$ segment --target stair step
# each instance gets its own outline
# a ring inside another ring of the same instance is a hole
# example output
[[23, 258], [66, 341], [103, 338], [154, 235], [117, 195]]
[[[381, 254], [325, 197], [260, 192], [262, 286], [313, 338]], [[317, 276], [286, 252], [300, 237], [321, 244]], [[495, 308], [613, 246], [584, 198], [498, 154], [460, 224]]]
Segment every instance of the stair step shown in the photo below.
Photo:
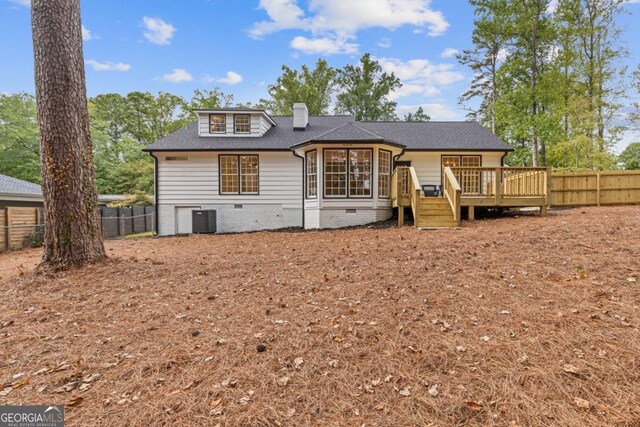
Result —
[[443, 204], [449, 205], [448, 199], [439, 197], [437, 198], [424, 198], [424, 197], [420, 199], [420, 204], [433, 205], [445, 205]]
[[419, 214], [423, 215], [436, 215], [449, 214], [453, 215], [451, 208], [447, 206], [448, 207], [427, 207], [429, 208], [422, 207], [418, 209]]
[[419, 228], [429, 228], [452, 227], [456, 227], [459, 225], [456, 221], [450, 220], [452, 221], [420, 221], [419, 219], [416, 226]]
[[422, 215], [418, 217], [418, 222], [423, 221], [453, 221], [455, 216], [451, 215], [433, 215], [425, 216], [427, 215]]

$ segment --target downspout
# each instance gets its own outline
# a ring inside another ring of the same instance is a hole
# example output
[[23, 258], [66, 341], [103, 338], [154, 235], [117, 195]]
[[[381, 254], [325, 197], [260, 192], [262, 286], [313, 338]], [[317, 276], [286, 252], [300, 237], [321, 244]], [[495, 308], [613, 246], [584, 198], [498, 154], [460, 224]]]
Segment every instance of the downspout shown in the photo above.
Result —
[[501, 158], [501, 167], [504, 167], [505, 163], [505, 158], [508, 154], [510, 152], [505, 151]]
[[304, 231], [305, 227], [305, 201], [306, 187], [305, 164], [305, 158], [302, 156], [298, 154], [292, 148], [292, 152], [294, 156], [300, 158], [302, 161], [302, 228]]
[[158, 159], [154, 153], [150, 151], [149, 153], [154, 159], [154, 200], [155, 204], [154, 215], [154, 221], [155, 235], [159, 237], [159, 205], [158, 200], [159, 202], [158, 179]]
[[395, 164], [396, 161], [405, 153], [405, 149], [403, 147], [402, 150], [398, 155], [394, 156], [393, 157], [392, 171], [393, 171]]

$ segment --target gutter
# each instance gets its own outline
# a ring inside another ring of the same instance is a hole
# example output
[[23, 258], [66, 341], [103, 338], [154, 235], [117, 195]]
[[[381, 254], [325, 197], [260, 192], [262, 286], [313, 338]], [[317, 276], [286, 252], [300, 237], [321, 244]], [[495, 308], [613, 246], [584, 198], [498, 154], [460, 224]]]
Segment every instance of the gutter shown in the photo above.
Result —
[[304, 231], [305, 227], [305, 203], [306, 187], [305, 164], [305, 158], [295, 152], [295, 150], [291, 149], [292, 154], [296, 157], [300, 158], [302, 161], [302, 228]]
[[159, 202], [158, 179], [158, 159], [155, 154], [151, 151], [148, 152], [154, 159], [154, 200], [155, 204], [154, 215], [154, 224], [155, 232], [156, 236], [159, 236]]

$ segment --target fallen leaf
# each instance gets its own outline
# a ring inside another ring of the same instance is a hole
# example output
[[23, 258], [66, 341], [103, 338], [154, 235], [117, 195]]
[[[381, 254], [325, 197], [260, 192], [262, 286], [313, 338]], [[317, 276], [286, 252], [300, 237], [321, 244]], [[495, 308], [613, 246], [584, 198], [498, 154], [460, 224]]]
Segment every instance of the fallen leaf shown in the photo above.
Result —
[[283, 376], [276, 381], [279, 386], [284, 387], [289, 383], [290, 379], [288, 376]]
[[582, 409], [589, 409], [591, 406], [590, 402], [584, 399], [575, 397], [574, 401], [576, 405], [576, 406]]
[[10, 387], [6, 387], [1, 391], [0, 392], [0, 397], [4, 397], [8, 395], [13, 389], [13, 387], [12, 387], [8, 386]]
[[439, 386], [438, 384], [435, 384], [429, 388], [428, 391], [429, 395], [433, 396], [433, 397], [437, 396], [439, 392], [438, 390]]
[[476, 411], [480, 411], [482, 409], [482, 405], [474, 401], [464, 401], [465, 405], [469, 408]]
[[402, 396], [407, 397], [411, 395], [410, 387], [406, 387], [398, 392]]
[[385, 408], [385, 404], [384, 403], [380, 403], [374, 406], [374, 410], [381, 411]]
[[217, 416], [222, 415], [223, 411], [223, 400], [224, 399], [220, 398], [212, 402], [211, 410], [210, 411], [210, 415], [214, 415]]
[[287, 411], [286, 416], [289, 418], [293, 417], [295, 415], [296, 411], [294, 408], [291, 408]]
[[339, 364], [339, 361], [335, 359], [329, 362], [329, 366], [334, 368], [338, 368]]
[[294, 365], [296, 369], [300, 369], [302, 365], [304, 362], [303, 358], [299, 357], [294, 360]]
[[66, 406], [76, 406], [82, 402], [83, 401], [83, 397], [79, 396], [76, 396], [72, 398]]
[[579, 374], [578, 370], [579, 369], [574, 366], [570, 364], [565, 364], [563, 367], [563, 368], [565, 372], [577, 375]]

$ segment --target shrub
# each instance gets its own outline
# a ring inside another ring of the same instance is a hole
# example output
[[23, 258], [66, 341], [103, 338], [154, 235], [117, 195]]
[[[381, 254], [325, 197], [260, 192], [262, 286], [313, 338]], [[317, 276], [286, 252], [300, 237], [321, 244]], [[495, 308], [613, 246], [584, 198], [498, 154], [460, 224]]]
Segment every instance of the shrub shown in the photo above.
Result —
[[44, 233], [41, 228], [36, 231], [25, 236], [23, 242], [23, 246], [28, 247], [34, 248], [42, 246], [44, 242]]

